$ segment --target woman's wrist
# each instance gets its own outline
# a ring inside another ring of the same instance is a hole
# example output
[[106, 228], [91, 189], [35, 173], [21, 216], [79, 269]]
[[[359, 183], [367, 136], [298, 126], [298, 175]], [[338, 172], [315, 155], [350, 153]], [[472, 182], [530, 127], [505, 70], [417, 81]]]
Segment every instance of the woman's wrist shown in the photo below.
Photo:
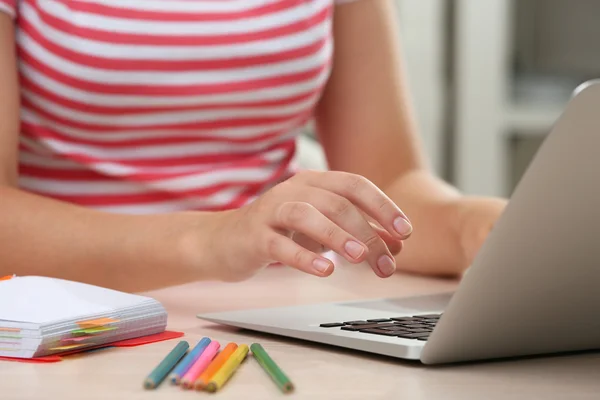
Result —
[[[129, 221], [126, 231], [122, 229], [115, 239], [120, 240], [121, 244], [115, 243], [121, 250], [119, 258], [128, 268], [121, 267], [120, 272], [116, 273], [113, 279], [120, 288], [130, 291], [144, 291], [196, 281], [207, 280], [221, 280], [213, 243], [219, 242], [214, 237], [220, 213], [214, 212], [184, 212], [167, 214], [143, 216], [133, 216]], [[132, 280], [133, 275], [137, 278]]]
[[229, 261], [231, 242], [222, 233], [227, 220], [226, 217], [233, 211], [221, 211], [219, 212], [193, 212], [184, 214], [186, 218], [183, 228], [177, 238], [176, 250], [180, 264], [192, 280], [217, 280], [221, 281], [228, 280], [226, 265]]

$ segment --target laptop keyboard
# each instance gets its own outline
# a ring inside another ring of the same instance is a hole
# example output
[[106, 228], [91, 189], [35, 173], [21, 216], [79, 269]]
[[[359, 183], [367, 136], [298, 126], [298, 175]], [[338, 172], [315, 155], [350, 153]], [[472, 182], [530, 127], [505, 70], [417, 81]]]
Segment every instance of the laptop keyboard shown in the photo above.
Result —
[[419, 315], [408, 317], [400, 317], [384, 318], [361, 320], [341, 322], [324, 323], [320, 324], [320, 327], [329, 329], [338, 328], [342, 330], [353, 332], [379, 335], [424, 341], [426, 342], [442, 314], [429, 314], [427, 315]]

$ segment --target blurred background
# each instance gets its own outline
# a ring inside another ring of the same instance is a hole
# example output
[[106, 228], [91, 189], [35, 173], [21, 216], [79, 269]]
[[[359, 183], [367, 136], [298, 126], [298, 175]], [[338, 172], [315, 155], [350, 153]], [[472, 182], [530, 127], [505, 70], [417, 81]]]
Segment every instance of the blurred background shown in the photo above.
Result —
[[[412, 98], [425, 148], [433, 166], [439, 175], [469, 194], [509, 196], [543, 140], [562, 111], [575, 88], [584, 81], [600, 77], [600, 0], [395, 0], [402, 44]], [[310, 127], [300, 144], [299, 156], [301, 165], [313, 168], [326, 168], [319, 145], [313, 140]]]

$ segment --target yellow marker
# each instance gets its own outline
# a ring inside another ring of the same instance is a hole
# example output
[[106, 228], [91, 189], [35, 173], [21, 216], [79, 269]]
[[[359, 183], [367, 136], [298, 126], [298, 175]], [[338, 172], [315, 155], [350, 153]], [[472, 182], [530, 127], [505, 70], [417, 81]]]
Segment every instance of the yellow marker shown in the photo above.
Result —
[[240, 344], [233, 354], [231, 355], [223, 365], [211, 378], [205, 389], [210, 392], [215, 392], [223, 387], [228, 380], [233, 376], [239, 366], [245, 359], [249, 352], [249, 347], [245, 344]]

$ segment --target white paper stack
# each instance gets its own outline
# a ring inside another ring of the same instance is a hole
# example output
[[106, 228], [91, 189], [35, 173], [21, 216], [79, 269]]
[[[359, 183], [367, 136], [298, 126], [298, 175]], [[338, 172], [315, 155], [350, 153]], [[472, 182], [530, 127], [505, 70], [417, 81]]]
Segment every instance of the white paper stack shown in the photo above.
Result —
[[81, 350], [114, 342], [164, 332], [167, 322], [167, 312], [159, 302], [149, 297], [130, 294], [81, 283], [51, 278], [34, 276], [26, 276], [0, 281], [0, 357], [30, 358]]

